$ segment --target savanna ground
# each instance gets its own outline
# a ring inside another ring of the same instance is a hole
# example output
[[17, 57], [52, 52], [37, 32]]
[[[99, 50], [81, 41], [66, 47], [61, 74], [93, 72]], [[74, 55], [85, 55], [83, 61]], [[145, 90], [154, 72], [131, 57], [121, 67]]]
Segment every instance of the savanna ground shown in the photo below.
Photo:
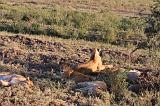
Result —
[[[133, 55], [130, 61], [129, 56], [129, 52], [131, 49], [117, 47], [100, 43], [96, 43], [88, 42], [80, 40], [67, 40], [42, 36], [20, 35], [1, 32], [0, 35], [1, 46], [0, 49], [0, 60], [1, 58], [0, 71], [3, 72], [7, 72], [20, 74], [25, 76], [29, 76], [34, 83], [34, 86], [31, 91], [20, 86], [5, 87], [1, 87], [1, 106], [10, 105], [65, 105], [98, 105], [100, 104], [105, 106], [110, 104], [114, 105], [118, 104], [125, 105], [151, 105], [155, 101], [158, 105], [160, 102], [160, 96], [158, 90], [145, 91], [141, 94], [137, 94], [128, 90], [127, 87], [126, 77], [126, 73], [131, 67], [146, 68], [153, 71], [153, 74], [158, 73], [159, 69], [159, 58], [155, 57], [151, 57], [147, 56], [147, 50], [140, 50]], [[78, 93], [71, 92], [70, 89], [74, 82], [68, 81], [64, 84], [60, 79], [60, 71], [61, 71], [59, 63], [64, 62], [71, 64], [79, 63], [83, 63], [89, 59], [89, 49], [95, 47], [95, 46], [104, 50], [103, 55], [103, 62], [106, 64], [113, 64], [117, 67], [121, 67], [117, 73], [110, 73], [111, 70], [104, 70], [109, 73], [106, 75], [101, 75], [93, 76], [94, 80], [101, 80], [106, 82], [108, 86], [111, 90], [109, 94], [109, 92], [103, 92], [97, 97], [91, 97], [93, 96], [85, 97]], [[159, 84], [159, 79], [154, 80]]]
[[[4, 106], [13, 105], [31, 105], [35, 106], [40, 105], [44, 106], [75, 105], [100, 105], [104, 106], [115, 105], [147, 106], [154, 105], [160, 105], [160, 75], [159, 71], [160, 61], [160, 53], [159, 49], [149, 52], [149, 49], [139, 49], [132, 54], [130, 54], [142, 40], [144, 43], [147, 39], [143, 31], [144, 29], [143, 19], [139, 18], [138, 13], [141, 9], [146, 14], [150, 13], [148, 7], [154, 3], [150, 0], [136, 0], [132, 1], [128, 0], [124, 1], [120, 0], [101, 0], [98, 2], [95, 0], [68, 0], [64, 1], [60, 0], [33, 0], [35, 1], [27, 0], [0, 0], [0, 30], [3, 32], [0, 32], [0, 72], [6, 72], [15, 73], [30, 77], [34, 84], [34, 86], [31, 90], [18, 85], [10, 87], [0, 87], [0, 105]], [[95, 80], [100, 80], [105, 81], [108, 87], [108, 92], [102, 92], [96, 96], [83, 96], [82, 94], [73, 92], [70, 89], [74, 82], [73, 80], [67, 80], [65, 84], [60, 78], [61, 67], [60, 63], [65, 62], [71, 65], [74, 64], [83, 63], [89, 60], [90, 53], [89, 49], [95, 47], [103, 49], [102, 56], [103, 64], [113, 64], [118, 71], [112, 72], [114, 70], [104, 70], [105, 75], [99, 74], [95, 76], [91, 76]], [[128, 83], [126, 80], [126, 72], [133, 68], [140, 69], [149, 71], [152, 77], [148, 80], [155, 86], [151, 89], [143, 89], [139, 94], [128, 90]], [[18, 33], [20, 33], [26, 34], [24, 35]]]

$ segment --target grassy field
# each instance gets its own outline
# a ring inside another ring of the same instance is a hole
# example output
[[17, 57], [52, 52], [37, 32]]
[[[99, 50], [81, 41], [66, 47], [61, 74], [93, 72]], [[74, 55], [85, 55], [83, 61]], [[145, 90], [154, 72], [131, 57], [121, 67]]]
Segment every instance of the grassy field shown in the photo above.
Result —
[[[138, 12], [142, 10], [149, 11], [149, 5], [152, 5], [151, 1], [147, 1], [141, 0], [138, 3], [138, 0], [133, 2], [129, 0], [124, 2], [125, 1], [120, 1], [102, 0], [101, 2], [97, 2], [93, 0], [83, 1], [60, 1], [56, 0], [52, 1], [52, 0], [46, 2], [45, 0], [37, 1], [21, 1], [14, 0], [11, 2], [9, 0], [5, 1], [2, 1], [0, 5], [0, 31], [6, 31], [15, 33], [38, 34], [42, 34], [51, 36], [55, 36], [63, 38], [83, 39], [91, 41], [97, 41], [104, 42], [126, 46], [118, 41], [124, 41], [128, 42], [132, 44], [134, 38], [136, 38], [136, 43], [138, 39], [139, 40], [146, 40], [145, 36], [143, 32], [144, 26], [144, 20], [139, 18], [129, 18], [132, 17], [137, 16]], [[93, 8], [101, 9], [95, 12]], [[147, 8], [145, 9], [139, 9], [141, 8]], [[84, 9], [86, 11], [80, 11]], [[90, 9], [86, 9], [86, 7]], [[128, 17], [126, 17], [128, 13]]]
[[[66, 1], [60, 0], [33, 0], [35, 1], [27, 0], [12, 0], [12, 2], [13, 4], [18, 3], [16, 4], [21, 4], [28, 5], [26, 4], [37, 5], [38, 3], [38, 6], [53, 5], [58, 4], [56, 5], [60, 5], [66, 7], [70, 9], [77, 10], [88, 10], [92, 11], [97, 10], [103, 10], [108, 9], [110, 10], [115, 9], [119, 10], [119, 9], [123, 10], [134, 11], [138, 11], [142, 9], [148, 10], [151, 4], [152, 6], [153, 2], [152, 0], [133, 0], [135, 1], [127, 0], [98, 0], [100, 1], [92, 0], [64, 0]], [[9, 4], [10, 0], [6, 0], [4, 1], [2, 0], [2, 2], [8, 2]]]
[[[143, 30], [146, 26], [145, 19], [139, 15], [139, 11], [143, 14], [150, 14], [150, 7], [154, 2], [151, 0], [0, 0], [0, 72], [6, 72], [19, 74], [29, 78], [33, 81], [34, 85], [31, 89], [24, 88], [22, 85], [17, 85], [9, 87], [0, 87], [0, 106], [60, 106], [98, 106], [96, 105], [105, 106], [160, 106], [160, 50], [158, 47], [151, 51], [149, 51], [149, 47], [145, 46], [146, 42], [148, 44], [146, 35]], [[84, 96], [83, 94], [75, 92], [71, 89], [74, 84], [75, 86], [75, 81], [71, 79], [66, 80], [65, 83], [61, 79], [62, 63], [64, 62], [72, 66], [76, 64], [83, 63], [89, 60], [90, 53], [90, 49], [96, 47], [102, 49], [102, 60], [104, 64], [113, 64], [115, 69], [105, 69], [102, 73], [98, 73], [98, 75], [88, 75], [95, 81], [104, 81], [107, 85], [107, 91], [100, 91], [98, 95], [92, 95]], [[132, 69], [137, 69], [148, 73], [145, 75], [140, 77], [136, 84], [142, 84], [142, 88], [137, 88], [139, 92], [134, 92], [128, 89], [130, 84], [126, 79], [126, 73]], [[132, 52], [142, 43], [143, 48], [137, 49], [133, 54]], [[160, 45], [160, 43], [157, 39], [154, 44]]]
[[[10, 87], [1, 87], [0, 94], [0, 102], [2, 106], [11, 105], [49, 105], [59, 105], [65, 106], [70, 105], [97, 105], [101, 104], [102, 106], [117, 105], [150, 105], [154, 104], [160, 105], [159, 82], [159, 68], [160, 64], [159, 60], [160, 54], [156, 56], [150, 57], [148, 55], [148, 50], [141, 49], [136, 52], [129, 59], [129, 53], [135, 48], [124, 48], [106, 44], [95, 42], [95, 43], [82, 40], [66, 40], [59, 38], [48, 37], [42, 35], [38, 36], [32, 35], [10, 34], [12, 33], [0, 32], [0, 72], [6, 72], [15, 73], [30, 77], [34, 84], [34, 87], [30, 90], [21, 86], [17, 85]], [[104, 64], [114, 64], [114, 67], [119, 71], [115, 73], [110, 70], [104, 70], [105, 74], [100, 74], [96, 76], [91, 76], [94, 80], [98, 80], [105, 81], [110, 91], [105, 92], [101, 92], [100, 95], [94, 96], [84, 96], [81, 94], [71, 91], [71, 87], [75, 84], [73, 80], [67, 80], [65, 84], [61, 81], [60, 76], [60, 71], [61, 61], [64, 61], [69, 64], [75, 64], [83, 62], [88, 61], [89, 57], [89, 49], [94, 47], [101, 48], [104, 52], [102, 58]], [[148, 91], [144, 89], [139, 95], [127, 89], [128, 83], [125, 79], [126, 77], [125, 73], [129, 70], [136, 67], [136, 68], [153, 70], [149, 74], [153, 76], [154, 80], [150, 76], [150, 82], [156, 84], [154, 89]]]

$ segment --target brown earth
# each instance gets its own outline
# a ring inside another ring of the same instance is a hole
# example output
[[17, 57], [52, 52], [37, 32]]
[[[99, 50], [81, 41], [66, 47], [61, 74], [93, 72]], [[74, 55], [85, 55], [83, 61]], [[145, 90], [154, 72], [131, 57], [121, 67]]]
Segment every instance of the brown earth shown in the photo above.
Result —
[[[60, 74], [62, 70], [61, 69], [61, 63], [67, 63], [72, 66], [73, 65], [86, 62], [88, 59], [89, 61], [90, 48], [94, 47], [94, 45], [90, 46], [84, 46], [85, 44], [78, 43], [78, 41], [69, 43], [69, 41], [65, 42], [56, 40], [52, 41], [42, 39], [38, 39], [34, 37], [20, 35], [16, 35], [6, 36], [0, 35], [0, 72], [7, 72], [20, 74], [25, 76], [29, 76], [34, 83], [37, 88], [37, 86], [44, 92], [45, 92], [47, 84], [51, 82], [52, 83], [60, 84], [62, 89], [65, 88], [68, 90], [67, 88], [75, 83], [68, 84], [69, 82], [65, 83], [61, 82]], [[115, 68], [112, 70], [105, 70], [96, 75], [89, 75], [94, 80], [101, 80], [106, 82], [108, 87], [107, 88], [109, 92], [115, 92], [111, 85], [106, 81], [110, 80], [105, 78], [110, 78], [115, 75], [121, 70], [137, 69], [145, 73], [143, 76], [138, 79], [140, 81], [133, 83], [139, 85], [145, 83], [144, 87], [142, 86], [138, 89], [147, 89], [149, 86], [151, 89], [155, 87], [159, 91], [159, 83], [160, 79], [159, 67], [159, 63], [156, 65], [148, 64], [155, 60], [155, 61], [160, 60], [156, 57], [150, 57], [142, 53], [140, 54], [134, 54], [130, 55], [130, 53], [125, 51], [117, 50], [111, 48], [109, 49], [102, 46], [102, 56], [104, 64], [114, 64]], [[66, 97], [66, 93], [65, 95], [58, 98], [59, 93], [54, 95], [57, 100], [55, 101], [51, 99], [50, 102], [52, 104], [58, 104], [57, 101], [61, 100], [66, 103], [67, 97], [71, 104], [83, 104], [83, 101], [87, 101], [87, 98], [81, 97], [77, 99], [78, 97], [74, 94], [69, 91], [68, 95], [75, 95]], [[2, 106], [5, 105], [6, 100], [1, 99], [6, 96], [3, 91], [0, 101]], [[11, 100], [13, 94], [7, 96], [10, 104], [17, 104], [17, 102]], [[5, 88], [1, 88], [2, 90], [7, 89], [6, 91], [13, 93], [11, 89], [16, 89], [14, 85], [14, 87]], [[38, 100], [33, 95], [34, 99], [31, 97], [34, 101], [30, 104], [36, 104]], [[28, 102], [22, 100], [19, 104], [22, 105], [22, 104]], [[43, 100], [39, 103], [45, 104]], [[38, 90], [39, 93], [45, 97], [43, 92], [41, 94]], [[46, 84], [42, 81], [48, 81]], [[68, 91], [62, 91], [67, 93]], [[30, 97], [31, 95], [26, 94]], [[97, 103], [94, 101], [95, 105]], [[17, 91], [16, 92], [18, 95]], [[38, 95], [40, 94], [35, 94]]]

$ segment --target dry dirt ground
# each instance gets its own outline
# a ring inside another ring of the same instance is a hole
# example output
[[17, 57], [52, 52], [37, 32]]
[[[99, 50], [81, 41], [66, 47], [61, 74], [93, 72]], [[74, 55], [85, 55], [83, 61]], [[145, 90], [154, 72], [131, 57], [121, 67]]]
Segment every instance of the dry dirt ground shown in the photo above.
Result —
[[[113, 97], [116, 87], [114, 88], [111, 83], [117, 83], [109, 80], [116, 80], [110, 77], [116, 74], [114, 73], [120, 70], [123, 72], [127, 71], [130, 69], [138, 69], [142, 71], [151, 72], [150, 76], [155, 76], [152, 78], [147, 78], [144, 80], [142, 79], [140, 83], [150, 83], [154, 84], [152, 88], [156, 89], [154, 94], [157, 94], [157, 96], [152, 95], [148, 101], [153, 104], [153, 103], [157, 103], [159, 96], [158, 96], [160, 80], [158, 79], [160, 76], [159, 70], [160, 62], [158, 57], [150, 56], [146, 52], [146, 50], [141, 50], [134, 54], [130, 55], [129, 54], [131, 50], [123, 48], [114, 47], [114, 46], [96, 43], [87, 42], [83, 41], [69, 40], [65, 40], [57, 38], [53, 38], [41, 36], [35, 36], [16, 34], [12, 34], [1, 32], [0, 35], [0, 72], [7, 72], [20, 74], [27, 77], [28, 75], [33, 82], [35, 86], [30, 89], [25, 88], [22, 86], [17, 85], [10, 87], [0, 87], [0, 106], [19, 105], [37, 105], [50, 106], [83, 105], [98, 105], [100, 104], [105, 106], [116, 103], [116, 101], [122, 101], [119, 98], [115, 99]], [[72, 66], [76, 64], [83, 63], [89, 60], [90, 54], [90, 49], [96, 46], [102, 49], [102, 58], [104, 64], [113, 64], [115, 68], [112, 70], [107, 70], [103, 73], [99, 73], [98, 75], [91, 76], [95, 80], [101, 80], [106, 82], [108, 86], [108, 92], [101, 92], [101, 94], [93, 97], [91, 96], [84, 96], [78, 93], [76, 93], [70, 90], [71, 86], [75, 83], [71, 80], [67, 80], [65, 83], [60, 79], [61, 67], [61, 63], [64, 62]], [[133, 105], [135, 101], [125, 98], [124, 102], [128, 105]], [[145, 82], [143, 81], [148, 80]]]

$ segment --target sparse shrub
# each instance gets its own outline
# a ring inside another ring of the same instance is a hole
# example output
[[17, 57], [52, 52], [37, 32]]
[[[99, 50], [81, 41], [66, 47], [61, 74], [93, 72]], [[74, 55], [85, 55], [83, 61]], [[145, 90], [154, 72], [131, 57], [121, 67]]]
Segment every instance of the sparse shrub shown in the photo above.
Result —
[[104, 36], [104, 40], [102, 41], [110, 43], [116, 40], [117, 37], [116, 36], [115, 29], [111, 27], [110, 27], [106, 30], [106, 34]]
[[118, 73], [117, 75], [113, 76], [113, 78], [111, 80], [111, 92], [115, 95], [114, 98], [111, 99], [115, 99], [113, 100], [117, 102], [117, 103], [122, 100], [123, 100], [124, 94], [126, 89], [127, 89], [126, 74], [124, 73]]
[[[47, 8], [39, 8], [39, 10], [32, 7], [21, 7], [21, 9], [20, 10], [18, 6], [14, 6], [13, 10], [11, 5], [11, 7], [4, 5], [2, 10], [6, 10], [5, 12], [6, 16], [3, 14], [1, 18], [13, 20], [15, 21], [18, 27], [14, 26], [13, 21], [10, 21], [11, 25], [9, 24], [5, 25], [1, 25], [1, 30], [5, 30], [5, 31], [22, 33], [35, 34], [43, 34], [55, 36], [64, 38], [68, 38], [83, 39], [92, 41], [96, 41], [115, 44], [114, 42], [118, 40], [120, 40], [119, 35], [119, 33], [125, 31], [125, 36], [128, 36], [132, 31], [132, 36], [136, 34], [137, 35], [142, 32], [141, 31], [136, 29], [142, 29], [140, 28], [135, 28], [138, 22], [139, 24], [137, 25], [141, 26], [140, 22], [133, 21], [132, 19], [128, 18], [123, 18], [112, 13], [110, 13], [103, 11], [99, 13], [94, 13], [75, 11], [64, 9], [58, 6], [49, 9]], [[121, 41], [124, 41], [128, 38], [124, 37]], [[24, 25], [21, 24], [25, 21]]]
[[55, 36], [60, 37], [59, 33], [52, 27], [50, 27], [45, 30], [45, 31], [47, 35], [51, 36]]
[[126, 18], [122, 18], [122, 20], [120, 20], [118, 27], [120, 30], [124, 31], [128, 31], [128, 29], [131, 29], [132, 24], [131, 20]]
[[6, 31], [10, 32], [19, 33], [19, 26], [17, 26], [17, 23], [1, 23], [0, 26], [0, 30], [2, 31]]
[[148, 42], [148, 44], [149, 52], [151, 53], [157, 49], [159, 49], [160, 47], [159, 48], [160, 42], [159, 44], [160, 38], [160, 19], [159, 21], [160, 13], [160, 0], [154, 0], [154, 4], [151, 9], [151, 13], [152, 11], [151, 15], [149, 15], [146, 19], [147, 27], [146, 25], [145, 31]]
[[72, 15], [73, 18], [72, 21], [74, 24], [75, 29], [76, 28], [80, 28], [82, 25], [84, 20], [85, 21], [87, 20], [85, 19], [87, 15], [88, 14], [78, 12], [74, 12]]
[[45, 24], [48, 25], [52, 25], [53, 22], [54, 24], [54, 19], [48, 18], [49, 19], [44, 19]]
[[30, 17], [26, 14], [24, 14], [21, 19], [21, 20], [25, 21], [29, 21], [30, 19]]
[[37, 23], [33, 23], [31, 26], [31, 34], [41, 34], [40, 27], [41, 26]]
[[13, 14], [6, 14], [3, 16], [7, 19], [14, 19], [13, 16]]

